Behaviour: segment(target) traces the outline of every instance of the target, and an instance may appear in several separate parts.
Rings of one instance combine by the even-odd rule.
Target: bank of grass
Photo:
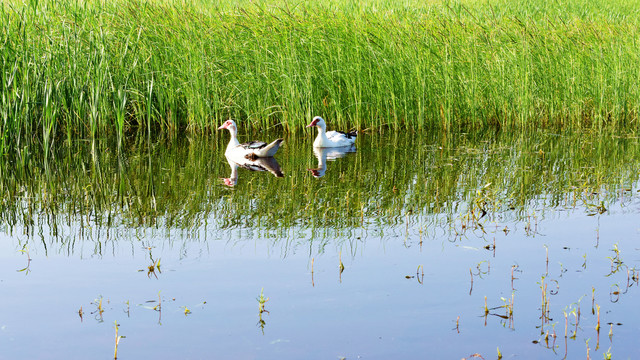
[[[209,132],[229,117],[237,119],[245,131],[279,126],[290,132],[300,131],[314,115],[322,115],[334,126],[342,128],[448,129],[494,127],[518,130],[545,127],[595,128],[637,128],[640,98],[640,6],[624,0],[572,0],[559,3],[540,0],[518,1],[413,1],[361,2],[344,0],[300,2],[211,2],[116,0],[110,2],[58,0],[0,3],[0,127],[3,150],[35,136],[49,148],[54,142],[79,137],[122,136],[132,131],[148,133]]]

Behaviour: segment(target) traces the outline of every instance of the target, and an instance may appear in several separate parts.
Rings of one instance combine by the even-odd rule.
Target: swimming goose
[[[323,118],[317,115],[307,127],[317,127],[319,131],[317,136],[313,144],[314,147],[323,148],[331,148],[349,146],[354,144],[357,135],[357,131],[346,133],[338,131],[326,131],[326,124]]]
[[[230,141],[225,151],[225,155],[235,157],[240,156],[249,159],[261,158],[274,156],[284,139],[278,139],[269,144],[263,142],[255,141],[240,144],[237,138],[237,124],[232,120],[227,120],[223,125],[218,128],[218,130],[223,129],[228,129],[231,135]]]

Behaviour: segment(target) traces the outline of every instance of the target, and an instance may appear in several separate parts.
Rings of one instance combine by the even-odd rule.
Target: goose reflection
[[[326,171],[327,166],[326,162],[345,157],[348,153],[352,153],[356,152],[356,148],[354,144],[349,146],[330,148],[321,148],[315,147],[313,148],[314,154],[318,160],[318,164],[317,168],[308,169],[314,177],[319,178],[324,176]]]
[[[231,187],[235,186],[237,184],[238,176],[238,168],[243,168],[252,171],[268,171],[277,177],[282,177],[284,176],[278,162],[274,157],[258,158],[251,159],[249,158],[233,156],[226,156],[231,172],[229,178],[223,178],[224,184]]]

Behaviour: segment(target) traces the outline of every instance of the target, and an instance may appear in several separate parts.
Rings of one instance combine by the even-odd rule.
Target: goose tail
[[[259,157],[273,157],[276,153],[280,146],[284,140],[284,139],[280,138],[276,140],[267,145],[263,148],[257,151],[255,151],[255,154]]]

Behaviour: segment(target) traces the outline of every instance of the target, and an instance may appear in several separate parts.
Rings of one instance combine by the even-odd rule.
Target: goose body
[[[237,124],[232,120],[227,120],[223,125],[218,128],[218,130],[223,129],[229,130],[231,137],[229,144],[227,146],[225,153],[228,157],[244,157],[248,159],[262,158],[269,157],[273,157],[284,140],[282,139],[278,139],[268,144],[264,142],[254,141],[240,144],[237,138]]]
[[[323,118],[317,115],[307,127],[318,127],[318,134],[313,144],[314,148],[327,148],[346,147],[354,144],[357,136],[357,131],[354,131],[347,133],[339,131],[326,131],[326,124]]]

